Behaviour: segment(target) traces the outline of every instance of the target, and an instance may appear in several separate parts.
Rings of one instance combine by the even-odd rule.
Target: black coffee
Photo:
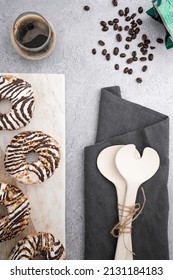
[[[25,47],[30,48],[38,48],[44,45],[46,42],[48,38],[49,34],[49,27],[46,21],[45,20],[36,15],[32,16],[27,16],[23,18],[17,23],[17,27],[16,38],[19,43]]]

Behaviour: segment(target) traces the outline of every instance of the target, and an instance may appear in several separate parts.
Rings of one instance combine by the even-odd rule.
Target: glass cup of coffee
[[[53,50],[55,46],[56,38],[55,32],[53,27],[50,22],[41,15],[35,12],[25,12],[17,17],[13,25],[11,37],[12,43],[17,52],[24,57],[28,59],[35,60],[41,59],[47,57]]]

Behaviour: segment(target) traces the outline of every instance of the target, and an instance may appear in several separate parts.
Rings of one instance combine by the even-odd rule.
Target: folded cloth
[[[120,87],[110,87],[101,89],[101,98],[100,103],[96,144],[85,148],[85,194],[85,259],[90,260],[109,260],[114,259],[117,241],[110,233],[114,225],[118,223],[118,215],[116,191],[114,185],[101,175],[96,164],[99,153],[108,146],[117,145],[135,144],[141,154],[145,147],[151,147],[156,150],[159,154],[161,162],[158,172],[148,181],[142,185],[145,192],[146,199],[146,203],[142,212],[132,224],[132,239],[134,259],[139,260],[165,260],[169,259],[168,242],[168,236],[167,232],[168,226],[168,209],[169,211],[167,186],[169,163],[169,120],[168,116],[162,114],[134,103],[121,99]],[[143,203],[143,195],[140,188],[138,191],[136,202]]]

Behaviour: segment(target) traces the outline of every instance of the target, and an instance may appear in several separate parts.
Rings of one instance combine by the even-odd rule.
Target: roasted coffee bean
[[[131,19],[134,19],[135,18],[137,14],[135,13],[134,12],[131,16]]]
[[[135,80],[139,83],[142,83],[142,78],[139,77]]]
[[[107,50],[105,49],[102,50],[102,55],[106,56],[105,55],[107,54]]]
[[[119,21],[118,17],[117,19],[116,17],[113,21],[113,23],[118,23]]]
[[[116,69],[114,70],[119,70],[119,64],[115,64],[114,68]]]
[[[123,10],[119,10],[118,14],[121,16],[124,16],[124,14]]]
[[[126,7],[124,11],[124,14],[126,17],[129,12],[130,11],[128,7]]]
[[[150,61],[152,61],[154,57],[153,54],[149,54],[148,59]]]
[[[111,58],[110,54],[108,52],[106,55],[106,59],[108,62]]]
[[[104,21],[101,21],[100,24],[101,26],[106,27],[107,25],[108,24]]]
[[[131,25],[135,23],[135,20],[132,20],[130,23]]]
[[[138,47],[142,47],[143,45],[143,43],[142,42],[138,44]]]
[[[145,55],[149,52],[146,50],[145,50],[141,53],[144,55]]]
[[[141,7],[138,8],[138,13],[141,13],[139,14],[143,13],[143,8]]]
[[[129,73],[130,75],[133,73],[133,69],[129,69],[128,71],[128,75]]]
[[[120,56],[122,58],[126,57],[126,54],[125,53],[121,53]]]
[[[119,26],[118,28],[118,32],[119,30],[120,32],[123,30],[122,26]]]
[[[142,35],[142,39],[143,41],[147,40],[147,35],[145,34]]]
[[[130,45],[128,44],[127,45],[126,43],[125,48],[127,51],[130,47]]]
[[[119,48],[117,47],[115,47],[113,51],[114,56],[115,55],[118,55],[119,51]]]
[[[114,27],[113,27],[115,31],[118,30],[118,24],[114,24]]]
[[[137,55],[136,51],[133,51],[132,54],[133,57],[136,57],[136,53]]]
[[[129,64],[133,63],[133,58],[129,58],[125,61]]]
[[[124,70],[125,75],[127,72],[128,74],[129,69],[127,66]]]
[[[135,34],[135,32],[133,28],[130,28],[128,32],[129,35]]]
[[[94,56],[97,52],[95,48],[93,50],[92,48],[92,53]]]
[[[128,15],[125,19],[125,21],[130,21],[131,19],[130,15],[129,17]]]
[[[102,31],[106,32],[107,30],[108,32],[109,28],[110,27],[106,26],[102,28]]]
[[[112,4],[115,6],[118,6],[118,1],[116,0],[112,0]]]
[[[147,58],[145,57],[140,57],[140,61],[142,61],[142,62],[147,60]]]
[[[145,72],[146,72],[148,68],[145,64],[142,68],[142,71]]]
[[[143,47],[146,49],[149,47],[148,44],[144,44]]]
[[[129,30],[129,26],[127,24],[124,28],[125,31],[128,31]]]
[[[150,46],[150,50],[151,48],[152,50],[156,48],[154,46]]]
[[[120,42],[122,41],[122,37],[121,34],[118,33],[116,36],[117,41]]]
[[[105,45],[104,41],[100,40],[99,39],[98,43],[100,46],[104,46]]]
[[[140,50],[142,53],[146,50],[145,49],[144,47],[141,47]]]
[[[126,37],[126,41],[129,42],[133,41],[132,40],[131,37]]]
[[[138,61],[138,57],[134,56],[136,57],[133,57],[133,61]]]
[[[137,26],[137,24],[136,23],[132,23],[132,28],[136,28]]]
[[[137,35],[140,31],[140,28],[137,27],[135,30],[135,32]]]
[[[147,39],[143,42],[146,44],[150,44],[152,42],[148,39]]]
[[[109,22],[108,20],[108,25],[113,26],[114,24],[114,22],[110,20]]]
[[[164,42],[162,38],[157,38],[157,40],[156,41],[161,44]]]
[[[84,10],[87,11],[91,10],[90,9],[90,7],[88,6],[84,6]]]
[[[136,34],[132,34],[131,37],[132,39],[136,39]]]
[[[139,25],[143,25],[141,24],[143,23],[141,19],[137,19],[136,23],[137,22]]]

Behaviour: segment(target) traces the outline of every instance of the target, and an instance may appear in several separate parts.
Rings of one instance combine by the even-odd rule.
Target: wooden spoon
[[[136,149],[135,145],[131,144],[123,147],[119,150],[116,156],[115,163],[119,171],[123,177],[126,181],[127,185],[126,197],[124,206],[134,206],[136,201],[137,192],[140,185],[151,178],[157,171],[159,167],[160,163],[160,159],[158,153],[154,149],[150,148],[146,148],[144,149],[142,157],[136,160],[135,153]],[[128,248],[129,239],[131,236],[131,232],[127,230],[127,232],[119,236],[118,241],[115,259],[122,260],[126,259],[126,255],[129,248],[124,250],[125,244]],[[128,213],[124,212],[122,222],[126,220]],[[128,229],[132,227],[132,222],[133,216],[128,224]]]
[[[121,145],[114,145],[116,146],[111,146],[102,150],[98,156],[97,161],[97,166],[101,174],[107,179],[114,184],[115,187],[117,192],[117,196],[118,204],[123,205],[124,205],[125,198],[126,194],[126,183],[123,177],[122,177],[115,164],[115,158],[117,154],[118,151],[123,147],[125,146]],[[122,208],[118,210],[119,216],[119,222],[121,222],[123,212]],[[128,247],[132,252],[132,244],[130,239],[129,242]],[[139,159],[140,155],[138,151],[135,155]]]

